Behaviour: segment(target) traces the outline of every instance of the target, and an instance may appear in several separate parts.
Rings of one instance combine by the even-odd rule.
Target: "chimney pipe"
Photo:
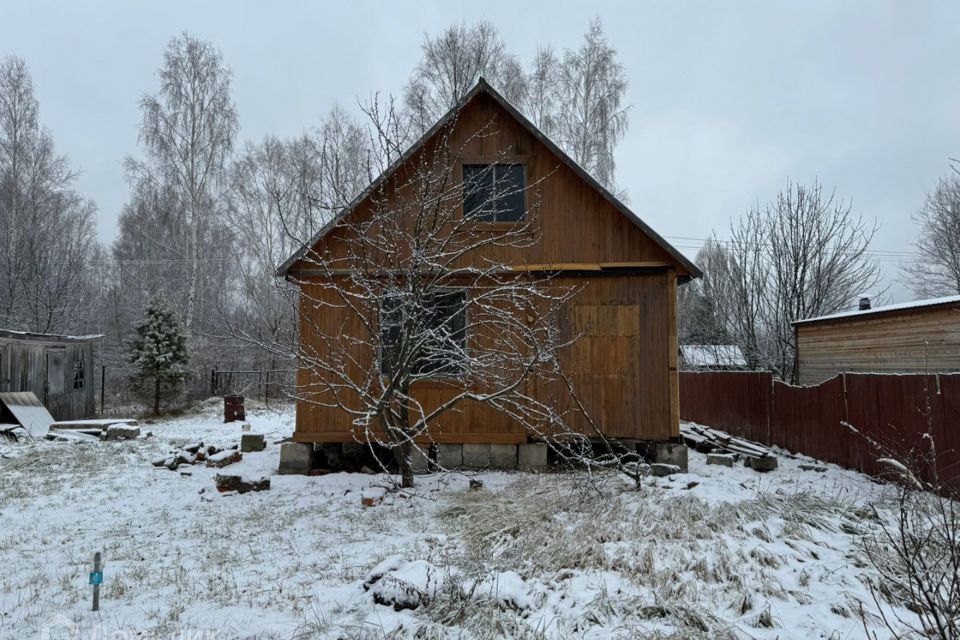
[[[871,309],[871,301],[869,297],[861,297],[859,301],[859,310],[867,310]]]

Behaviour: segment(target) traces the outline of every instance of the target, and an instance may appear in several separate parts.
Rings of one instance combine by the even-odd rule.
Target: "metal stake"
[[[101,552],[96,552],[94,556],[93,567],[93,571],[90,575],[90,582],[93,586],[93,594],[92,611],[99,611],[99,597],[100,585],[102,581],[101,556]]]

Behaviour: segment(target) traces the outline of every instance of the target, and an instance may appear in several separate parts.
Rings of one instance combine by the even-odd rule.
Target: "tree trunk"
[[[161,386],[159,377],[157,377],[155,381],[155,386],[154,403],[153,412],[155,416],[159,416],[160,412],[160,390]]]
[[[412,463],[411,464],[412,445],[409,441],[405,441],[394,448],[394,455],[400,471],[402,488],[410,488],[414,487],[414,477]]]

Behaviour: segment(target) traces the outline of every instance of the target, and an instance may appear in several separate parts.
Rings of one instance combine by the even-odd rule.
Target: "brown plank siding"
[[[551,280],[557,287],[578,287],[582,289],[568,312],[568,321],[564,323],[571,335],[583,332],[583,337],[561,355],[561,363],[570,378],[579,399],[597,426],[609,437],[660,440],[679,436],[678,416],[672,415],[671,388],[671,347],[667,337],[676,321],[669,298],[675,276],[671,271],[655,274],[598,276],[589,279],[570,277]],[[525,442],[529,435],[509,417],[484,404],[466,402],[460,412],[444,415],[430,433],[435,442]],[[298,401],[296,441],[345,442],[364,436],[355,432],[349,412],[319,404],[328,400],[307,369],[299,370],[299,388],[316,392],[314,399]],[[300,326],[302,347],[306,354],[324,352],[311,323],[320,322],[326,334],[336,327],[346,334],[363,335],[363,324],[343,311],[327,306],[318,314],[312,301],[329,295],[316,285],[304,285]],[[578,432],[591,435],[590,423],[578,412],[564,385],[531,381],[528,393],[574,413],[567,417]],[[456,391],[440,384],[421,384],[415,395],[428,409],[451,396]],[[369,366],[375,354],[362,352],[359,347],[352,355],[364,366]]]
[[[848,318],[796,325],[799,384],[817,384],[841,372],[910,373],[926,373],[960,371],[960,310],[956,306],[947,308],[919,309],[884,315],[867,316],[860,319]]]

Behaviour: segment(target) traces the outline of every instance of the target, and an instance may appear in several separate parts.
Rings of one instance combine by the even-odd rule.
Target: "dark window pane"
[[[418,317],[415,325],[429,331],[430,339],[425,341],[413,370],[417,374],[456,375],[462,371],[461,362],[466,346],[465,293],[457,291],[437,294],[425,304],[426,309],[407,309]],[[401,346],[403,309],[401,297],[389,297],[381,300],[381,354],[381,373],[388,376],[393,369]],[[423,334],[415,336],[419,341]]]
[[[525,169],[523,164],[506,164],[484,165],[468,164],[463,166],[463,185],[464,215],[479,221],[517,222],[525,219]]]
[[[525,184],[524,165],[496,165],[497,216],[496,221],[513,222],[522,221],[525,217]]]
[[[493,167],[489,165],[463,165],[463,196],[464,216],[489,221],[494,220],[493,207],[493,184],[494,174]]]

